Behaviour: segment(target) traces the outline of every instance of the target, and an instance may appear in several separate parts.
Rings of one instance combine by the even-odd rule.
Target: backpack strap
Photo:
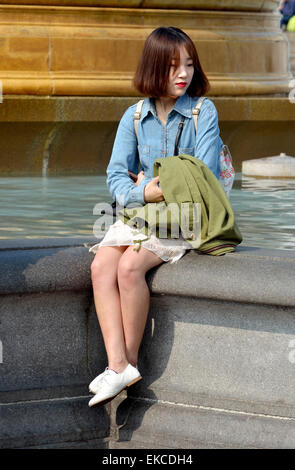
[[[136,135],[137,137],[138,123],[141,117],[141,112],[144,101],[145,100],[140,100],[137,104],[136,110],[134,114],[134,127]],[[196,133],[197,131],[197,123],[198,115],[200,114],[200,110],[203,102],[206,98],[205,97],[201,97],[198,101],[196,106],[194,107],[192,111],[192,115],[194,120],[195,128]]]
[[[206,98],[205,97],[201,97],[198,101],[196,106],[194,107],[192,111],[192,115],[194,120],[195,128],[196,133],[197,131],[197,122],[198,116],[200,113],[201,106],[203,102]]]
[[[141,112],[144,101],[145,100],[141,100],[137,103],[136,112],[134,114],[134,129],[137,137],[138,123],[141,117]]]

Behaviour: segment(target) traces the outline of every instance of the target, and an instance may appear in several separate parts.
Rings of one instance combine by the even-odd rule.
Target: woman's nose
[[[187,71],[185,66],[181,66],[183,67],[180,67],[178,75],[180,76],[178,77],[186,77],[187,75]]]

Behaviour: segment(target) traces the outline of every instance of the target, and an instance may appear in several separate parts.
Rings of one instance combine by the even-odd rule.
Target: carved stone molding
[[[0,77],[2,81],[4,94],[111,96],[133,96],[138,94],[132,87],[132,80],[145,38],[155,28],[161,25],[180,27],[190,35],[196,44],[203,67],[211,83],[211,95],[229,96],[286,93],[291,76],[288,66],[288,42],[279,27],[279,14],[265,12],[190,10],[122,8],[109,8],[95,7],[100,2],[90,1],[82,3],[94,5],[88,8],[35,5],[0,5]],[[265,8],[276,2],[242,1],[215,2],[211,1],[210,5],[218,4],[242,6],[264,4]],[[71,2],[58,2],[64,5]],[[206,2],[193,2],[200,5]],[[176,2],[165,2],[170,5]],[[151,0],[148,4],[156,4]]]
[[[242,1],[238,0],[163,0],[86,0],[29,0],[17,0],[17,3],[21,5],[27,5],[25,4],[36,5],[75,6],[92,6],[101,7],[132,8],[154,8],[169,9],[220,10],[251,11],[273,11],[277,9],[278,5],[278,0],[246,0]],[[16,0],[1,0],[0,4],[16,4]]]

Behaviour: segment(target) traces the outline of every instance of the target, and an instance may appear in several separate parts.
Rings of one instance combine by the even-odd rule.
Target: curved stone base
[[[286,34],[289,44],[289,60],[291,73],[295,76],[295,32],[288,32],[284,34]]]
[[[0,5],[0,78],[3,83],[3,93],[10,94],[109,96],[134,96],[136,93],[132,87],[132,80],[144,41],[149,33],[160,25],[177,26],[185,30],[191,37],[197,46],[202,65],[211,83],[211,95],[240,95],[269,94],[286,92],[291,75],[288,69],[288,55],[287,42],[279,27],[279,14],[264,12],[193,10],[125,8],[30,6]]]
[[[81,6],[112,7],[123,8],[161,8],[194,9],[219,10],[257,11],[274,11],[277,7],[277,0],[202,0],[182,0],[180,3],[179,0],[30,0],[30,5]],[[6,4],[15,4],[15,0],[2,0],[1,3]],[[28,0],[17,0],[18,4],[28,4]]]
[[[42,175],[46,165],[46,174],[50,176],[61,175],[73,175],[104,174],[109,161],[119,120],[127,107],[135,103],[138,98],[110,97],[37,97],[5,96],[0,108],[0,171],[2,176],[15,176]],[[229,146],[233,159],[235,170],[240,171],[243,160],[265,157],[284,153],[294,156],[295,104],[291,104],[287,97],[211,97],[218,111],[221,136],[224,142]]]
[[[0,342],[2,349],[0,360],[0,448],[31,447],[66,447],[169,448],[295,448],[294,354],[295,350],[295,256],[293,251],[269,250],[240,246],[236,252],[218,257],[189,253],[174,265],[165,264],[151,271],[146,277],[152,294],[150,311],[139,356],[139,369],[144,379],[128,390],[128,398],[117,410],[117,424],[124,426],[118,431],[119,442],[111,432],[107,409],[102,406],[88,408],[89,397],[88,384],[106,365],[106,356],[93,302],[90,274],[90,264],[93,257],[83,245],[86,239],[2,240],[0,252],[0,316]]]

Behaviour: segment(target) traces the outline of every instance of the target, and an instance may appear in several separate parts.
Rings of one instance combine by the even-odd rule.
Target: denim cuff
[[[135,186],[130,190],[128,199],[126,205],[133,203],[137,203],[143,205],[145,205],[144,194],[144,189],[147,183],[148,183],[148,179],[144,177],[140,183],[139,186]]]

